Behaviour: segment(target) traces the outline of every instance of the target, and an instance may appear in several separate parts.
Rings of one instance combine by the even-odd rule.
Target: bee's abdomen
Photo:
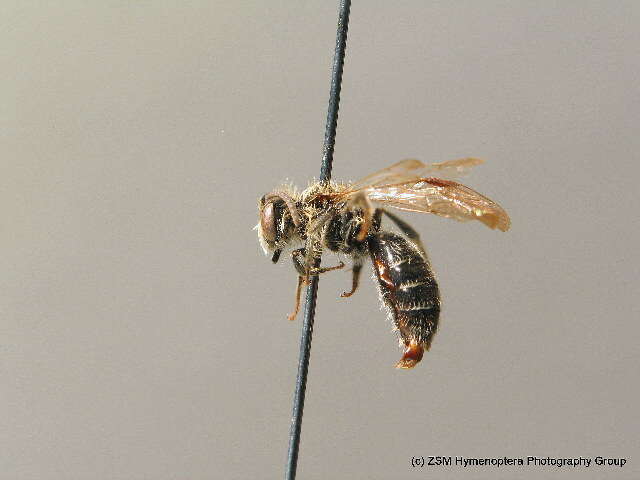
[[[401,339],[405,346],[405,353],[397,366],[401,368],[411,368],[421,360],[424,350],[428,349],[432,338],[437,328],[440,310],[440,303],[438,286],[428,261],[415,245],[403,237],[389,232],[378,232],[369,237],[369,248],[374,268],[379,284],[381,297],[390,314],[393,319]]]

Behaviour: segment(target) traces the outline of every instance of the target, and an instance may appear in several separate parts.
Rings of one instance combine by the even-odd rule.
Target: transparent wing
[[[497,228],[502,231],[507,231],[510,226],[510,218],[503,208],[493,201],[470,188],[456,182],[437,178],[423,178],[407,182],[370,187],[365,190],[369,199],[387,206],[406,211],[430,213],[460,221],[478,220],[493,229]]]
[[[400,161],[390,166],[369,175],[355,182],[350,186],[349,191],[354,191],[369,187],[381,186],[388,184],[395,184],[432,176],[449,179],[457,178],[465,174],[473,167],[483,163],[483,160],[472,158],[463,158],[437,163],[427,164],[415,159],[408,159]]]

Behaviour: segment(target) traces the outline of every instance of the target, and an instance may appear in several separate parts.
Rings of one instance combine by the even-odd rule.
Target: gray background
[[[5,2],[0,2],[0,131],[2,146],[0,169],[0,479],[130,479],[281,478],[285,459],[301,322],[287,323],[296,278],[288,259],[275,267],[261,254],[254,231],[256,199],[286,179],[304,186],[319,170],[337,11],[336,2]],[[638,229],[640,10],[637,2],[410,2],[356,1],[353,5],[333,177],[351,180],[408,156],[435,162],[471,155],[488,161],[463,181],[503,204],[514,220],[507,234],[426,215],[404,215],[423,235],[439,278],[444,302],[441,329],[421,365],[410,372],[392,369],[400,354],[369,277],[352,299],[336,298],[350,284],[348,273],[329,273],[321,281],[299,464],[299,478],[409,479],[414,478],[640,478],[639,423]],[[411,470],[410,457],[423,455],[500,456],[627,456],[625,468],[446,468]]]

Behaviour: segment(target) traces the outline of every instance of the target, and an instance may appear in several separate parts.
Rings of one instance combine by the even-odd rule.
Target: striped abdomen
[[[438,287],[427,258],[421,253],[415,245],[403,237],[389,232],[377,232],[368,238],[370,254],[380,289],[380,295],[394,322],[405,349],[403,356],[396,366],[400,368],[412,368],[421,360],[425,349],[428,349],[437,327],[440,310],[440,303]]]

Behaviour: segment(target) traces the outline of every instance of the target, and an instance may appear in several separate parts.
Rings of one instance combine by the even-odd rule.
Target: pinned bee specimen
[[[466,158],[427,165],[415,159],[404,160],[353,183],[315,183],[300,193],[290,187],[283,187],[264,196],[259,200],[258,238],[266,254],[270,254],[275,264],[284,249],[298,243],[307,245],[290,252],[298,277],[294,310],[288,319],[293,320],[298,313],[302,286],[309,283],[309,277],[345,267],[343,262],[331,267],[315,268],[314,261],[323,249],[344,254],[352,259],[352,285],[349,291],[342,293],[341,297],[349,297],[357,290],[363,262],[368,255],[371,259],[381,298],[394,325],[404,352],[396,368],[411,368],[421,361],[424,351],[428,350],[437,328],[440,311],[439,289],[425,249],[417,232],[403,220],[389,211],[387,207],[405,211],[431,213],[461,221],[478,220],[490,228],[506,231],[510,228],[510,217],[497,203],[452,179],[465,173],[472,167],[483,162],[478,159]],[[381,223],[383,215],[395,224],[402,235],[383,229]]]

